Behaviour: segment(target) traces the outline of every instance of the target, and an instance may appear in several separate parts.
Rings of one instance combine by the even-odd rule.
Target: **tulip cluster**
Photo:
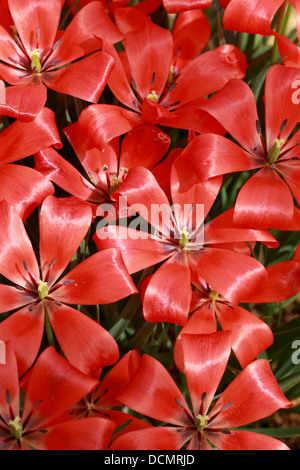
[[[275,0],[0,0],[0,450],[289,450],[288,436],[299,437],[299,427],[275,428],[270,419],[274,413],[281,417],[299,413],[300,321],[297,297],[300,291],[300,58],[300,1]]]

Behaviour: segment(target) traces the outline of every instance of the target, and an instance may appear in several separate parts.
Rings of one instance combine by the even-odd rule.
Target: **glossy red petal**
[[[19,376],[23,375],[32,365],[38,355],[42,340],[44,328],[44,308],[42,302],[34,307],[32,311],[29,310],[29,306],[24,307],[11,315],[0,323],[0,338],[5,341],[9,341],[13,344],[17,359],[19,374]]]
[[[14,86],[5,88],[5,93],[4,102],[0,102],[0,115],[3,115],[18,119],[22,121],[32,121],[42,111],[47,99],[47,89],[42,85],[33,85],[29,86],[25,85],[16,85]]]
[[[259,283],[253,291],[246,295],[243,301],[253,303],[259,303],[280,302],[288,299],[296,295],[300,289],[300,273],[298,264],[293,261],[284,261],[286,262],[277,263],[266,268],[268,276],[265,280]]]
[[[158,97],[161,95],[166,83],[172,62],[173,54],[173,44],[171,32],[166,29],[160,27],[153,23],[149,18],[142,28],[130,32],[126,35],[124,43],[125,50],[129,61],[132,75],[142,100],[155,90]]]
[[[30,416],[33,407],[36,405],[28,423],[28,428],[42,427],[52,422],[61,415],[69,410],[69,408],[83,397],[99,383],[94,379],[84,374],[57,353],[53,347],[49,347],[39,356],[34,366],[27,389],[22,418],[23,422]]]
[[[48,195],[54,194],[54,188],[50,181],[48,180],[35,170],[29,167],[19,165],[9,164],[9,165],[0,165],[0,200],[5,199],[14,206],[18,214],[21,216],[22,220],[26,220],[27,218],[36,207],[41,204]]]
[[[22,307],[32,302],[33,300],[33,296],[23,291],[18,289],[14,286],[7,285],[3,284],[0,284],[0,313],[8,312],[15,309]]]
[[[273,450],[277,451],[282,450],[289,450],[289,448],[282,442],[272,437],[266,435],[260,434],[254,432],[242,431],[230,431],[230,434],[208,432],[204,432],[206,436],[218,450],[245,450],[243,451],[251,450],[262,451]]]
[[[186,442],[191,436],[191,432],[182,432],[182,428],[164,426],[164,427],[153,428],[134,431],[125,434],[115,440],[110,447],[110,450],[159,450],[180,450]]]
[[[221,332],[213,332],[209,334],[184,334],[181,339],[183,355],[184,372],[186,376],[189,392],[193,406],[194,416],[199,414],[206,415],[225,370],[229,357],[232,343],[230,330]],[[203,408],[201,414],[200,407]]]
[[[62,146],[59,134],[56,125],[54,112],[48,108],[44,108],[33,121],[27,122],[16,121],[7,128],[0,136],[0,157],[1,163],[7,163],[22,159],[52,145],[61,149]]]
[[[246,32],[254,34],[258,34],[267,35],[271,34],[271,23],[277,11],[284,2],[284,0],[275,0],[271,2],[267,0],[253,0],[250,5],[248,0],[231,0],[225,11],[223,18],[223,24],[226,29],[242,32]]]
[[[165,8],[168,13],[178,13],[183,11],[202,8],[204,9],[209,8],[212,4],[212,0],[163,0],[163,4]]]
[[[259,171],[254,175],[244,184],[237,197],[234,212],[234,222],[243,226],[251,226],[255,228],[276,228],[281,229],[288,228],[289,223],[292,221],[294,213],[294,204],[292,195],[287,185],[278,175],[275,170],[265,167]]]
[[[103,250],[89,257],[78,265],[61,280],[62,286],[55,292],[54,297],[63,302],[74,304],[86,305],[105,304],[115,302],[137,292],[137,290],[127,270],[120,252],[115,249]],[[63,284],[71,280],[75,282],[68,284]]]
[[[40,212],[40,259],[42,275],[44,280],[48,272],[50,266],[55,259],[50,271],[47,285],[51,286],[62,273],[68,264],[83,240],[90,226],[92,218],[92,213],[90,208],[84,203],[74,198],[57,198],[50,196],[45,199]]]
[[[143,26],[143,25],[147,20],[147,13],[143,12],[141,8],[127,6],[123,8],[117,8],[115,12],[115,20],[116,24],[121,32],[125,35],[130,31],[134,29],[137,29]],[[139,4],[135,6],[139,6]]]
[[[15,354],[13,346],[10,342],[2,340],[1,347],[0,379],[0,412],[2,419],[8,422],[11,418],[9,407],[10,404],[15,416],[19,416],[19,376]],[[3,350],[5,353],[5,357],[2,356]]]
[[[181,253],[175,254],[158,269],[152,277],[146,289],[143,301],[143,315],[147,322],[169,322],[184,326],[188,318],[189,308],[192,294],[190,276],[190,270],[184,254],[180,252]]]
[[[42,51],[52,47],[54,42],[58,27],[62,8],[64,1],[60,0],[56,1],[54,5],[50,5],[47,0],[37,0],[33,2],[30,0],[9,0],[9,8],[18,33],[28,53],[39,47]]]
[[[216,314],[221,326],[222,330],[230,330],[232,333],[232,348],[242,368],[243,368],[256,358],[273,343],[273,336],[272,331],[266,323],[258,318],[252,313],[240,307],[236,306],[233,309],[228,306],[218,303],[216,307]]]
[[[191,425],[191,420],[187,417],[191,415],[189,409],[179,389],[169,373],[157,360],[145,353],[142,357],[142,361],[141,365],[135,373],[125,390],[119,395],[118,399],[127,406],[133,410],[155,419],[178,426],[187,426]]]
[[[141,232],[132,228],[111,225],[97,230],[93,237],[94,240],[99,250],[102,250],[110,248],[117,248],[121,253],[127,268],[130,274],[140,271],[150,266],[153,266],[171,256],[174,250],[173,246],[162,243],[160,239],[145,232]]]
[[[79,118],[79,124],[84,130],[96,147],[100,149],[104,148],[106,144],[114,138],[124,134],[132,130],[136,126],[142,123],[140,115],[136,113],[118,106],[99,104],[89,106],[82,111]]]
[[[283,64],[288,67],[299,67],[300,61],[300,49],[297,44],[294,43],[286,37],[278,34],[274,34],[277,40],[278,47]]]
[[[231,383],[222,394],[211,411],[211,417],[220,411],[222,412],[212,421],[208,425],[207,430],[210,426],[215,429],[242,426],[259,420],[271,415],[280,408],[288,408],[293,405],[283,394],[272,372],[268,361],[264,359],[258,359],[247,366]],[[233,404],[225,410],[221,409],[230,402]]]
[[[32,283],[30,278],[27,273],[26,268],[35,278],[39,279],[39,269],[35,254],[21,218],[12,206],[8,204],[6,200],[0,201],[0,270],[1,274],[14,283],[28,288],[32,288]],[[27,262],[25,267],[23,261]]]
[[[47,450],[63,450],[67,451],[94,450],[107,450],[115,427],[115,424],[110,420],[103,418],[86,418],[81,420],[74,420],[56,425],[49,429],[47,429],[47,433],[44,438],[45,446]]]
[[[194,313],[183,327],[177,337],[174,347],[174,360],[176,365],[178,369],[184,372],[183,352],[182,347],[182,336],[186,334],[208,334],[217,331],[217,327],[216,318],[213,309],[206,305],[201,308]]]

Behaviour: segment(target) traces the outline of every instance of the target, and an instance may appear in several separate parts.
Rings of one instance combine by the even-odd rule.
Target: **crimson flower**
[[[128,32],[125,37],[124,44],[125,51],[118,54],[112,44],[104,41],[104,50],[114,58],[115,66],[107,82],[111,90],[119,101],[129,109],[118,106],[103,104],[90,105],[83,110],[79,118],[79,123],[85,130],[87,134],[98,148],[103,148],[112,138],[126,133],[142,122],[202,132],[213,129],[222,133],[223,129],[214,119],[208,118],[206,113],[196,119],[195,111],[204,100],[205,96],[218,90],[231,78],[243,78],[246,70],[246,61],[242,52],[234,46],[229,45],[221,46],[212,51],[207,51],[188,63],[173,80],[174,68],[174,61],[181,52],[180,43],[176,42],[177,49],[174,57],[174,44],[171,32],[156,25],[148,18],[142,27]],[[188,47],[184,45],[185,53]],[[181,36],[181,42],[185,40]]]
[[[271,68],[267,75],[265,89],[265,120],[266,142],[263,138],[263,130],[259,120],[254,96],[247,84],[240,80],[232,80],[202,107],[219,121],[240,146],[225,137],[217,135],[202,135],[195,138],[182,153],[187,163],[191,165],[191,171],[195,171],[201,180],[221,175],[247,170],[259,170],[247,180],[238,194],[234,211],[234,222],[249,227],[275,228],[283,230],[299,230],[300,220],[299,210],[294,206],[293,196],[300,202],[300,163],[299,130],[289,139],[299,120],[299,107],[293,100],[293,82],[300,77],[299,69],[276,65]],[[281,83],[280,89],[277,83]]]
[[[6,364],[0,365],[0,450],[80,450],[86,449],[90,450],[107,449],[115,426],[112,421],[102,418],[89,418],[78,421],[64,420],[64,415],[70,411],[70,407],[97,385],[97,381],[81,372],[64,359],[51,347],[47,348],[38,358],[30,374],[25,397],[24,408],[20,402],[19,375],[16,358],[11,343],[6,342]]]
[[[82,8],[64,31],[58,31],[59,21],[64,0],[59,0],[52,2],[45,0],[38,0],[34,2],[30,0],[8,0],[9,7],[17,33],[12,36],[0,25],[0,33],[1,44],[0,51],[0,74],[5,81],[12,85],[43,84],[57,92],[64,93],[92,102],[97,102],[106,84],[107,78],[113,66],[113,59],[105,53],[97,50],[101,49],[101,41],[94,36],[104,34],[109,41],[116,42],[124,37],[107,16],[101,3],[97,1],[89,3],[86,7]],[[79,61],[77,60],[89,54],[89,56]],[[86,70],[90,71],[86,75]],[[38,101],[38,96],[34,99]]]
[[[35,169],[72,195],[88,202],[92,207],[94,216],[100,216],[104,215],[108,218],[106,212],[110,212],[110,220],[120,216],[127,217],[127,212],[119,214],[118,202],[114,197],[114,193],[121,185],[129,169],[142,164],[145,168],[153,169],[162,160],[170,145],[170,139],[168,135],[153,125],[141,124],[126,135],[120,145],[119,138],[115,138],[106,145],[102,151],[94,147],[77,122],[65,128],[64,131],[90,180],[85,179],[80,172],[61,156],[52,148],[44,149],[35,155]]]
[[[24,373],[36,358],[42,341],[44,324],[50,322],[57,340],[67,359],[79,369],[91,375],[99,376],[99,370],[105,365],[113,364],[118,358],[119,353],[117,345],[109,333],[99,324],[79,311],[64,304],[81,305],[91,305],[111,303],[127,296],[137,291],[125,267],[120,254],[115,250],[102,251],[91,256],[71,270],[60,279],[90,227],[92,217],[91,208],[74,198],[58,199],[49,195],[42,204],[40,214],[40,269],[33,248],[20,218],[12,207],[5,201],[0,202],[1,215],[0,230],[0,273],[14,285],[0,284],[1,313],[22,307],[0,323],[0,337],[5,341],[12,341],[15,347],[20,374]]]
[[[276,439],[253,432],[232,429],[263,419],[281,408],[288,408],[292,405],[283,394],[273,375],[268,361],[263,359],[257,360],[248,365],[227,387],[212,406],[213,401],[228,361],[232,345],[230,332],[225,331],[208,334],[196,335],[182,335],[184,369],[193,411],[191,411],[178,387],[164,367],[153,357],[144,355],[140,366],[125,389],[118,398],[131,409],[167,424],[163,426],[125,433],[113,442],[110,449],[117,450],[141,449],[146,450],[178,450],[184,447],[188,450],[211,450],[211,444],[219,450],[288,450],[287,446]]]
[[[164,7],[168,13],[177,13],[184,12],[190,10],[201,9],[205,9],[211,7],[212,3],[212,0],[193,0],[192,2],[189,0],[162,0]]]
[[[204,225],[204,221],[218,194],[222,181],[221,176],[202,183],[189,170],[179,155],[173,164],[171,171],[171,190],[173,205],[171,206],[167,197],[150,171],[141,167],[131,169],[122,185],[121,195],[127,202],[129,206],[139,214],[141,218],[133,221],[128,227],[109,225],[98,229],[93,237],[99,249],[114,247],[120,249],[125,263],[130,273],[134,273],[164,261],[151,278],[144,295],[143,311],[146,321],[163,321],[184,325],[187,320],[192,292],[191,285],[194,276],[199,276],[212,285],[225,297],[234,303],[242,296],[253,289],[258,281],[266,277],[265,268],[255,259],[238,251],[237,247],[244,246],[246,241],[261,241],[269,246],[277,246],[277,242],[268,232],[237,228],[232,222],[232,212],[223,214],[222,220],[216,223],[216,228],[213,221]],[[142,230],[135,230],[143,220],[147,222]],[[152,228],[152,233],[148,233],[148,222]]]

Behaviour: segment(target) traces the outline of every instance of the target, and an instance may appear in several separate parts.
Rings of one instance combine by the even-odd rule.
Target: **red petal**
[[[300,61],[300,50],[299,46],[295,44],[287,38],[283,36],[278,34],[274,34],[276,37],[281,58],[282,56],[282,61],[285,66],[290,67],[299,67]]]
[[[222,330],[230,330],[232,333],[232,348],[242,368],[243,368],[257,357],[273,343],[273,336],[272,331],[267,324],[248,311],[240,307],[236,307],[233,309],[225,305],[218,303],[216,307],[216,314],[221,326]]]
[[[46,197],[54,193],[54,187],[48,180],[32,168],[20,165],[9,164],[9,165],[0,165],[0,199],[6,199],[8,203],[12,204],[15,208],[18,214],[21,216],[22,220],[26,220],[31,213],[37,206],[41,204]]]
[[[211,404],[212,400],[226,368],[231,350],[231,332],[227,331],[221,332],[213,332],[209,334],[194,334],[182,335],[181,340],[182,344],[184,371],[186,376],[189,392],[193,406],[194,416],[196,416],[200,413],[204,416],[207,412]],[[201,403],[203,406],[202,413],[200,410]]]
[[[123,8],[117,8],[115,12],[115,22],[121,32],[125,35],[130,31],[142,27],[147,20],[147,15],[140,9],[133,7],[128,6]],[[159,2],[162,0],[158,0]]]
[[[15,309],[22,307],[30,303],[34,300],[33,296],[25,292],[18,289],[14,286],[7,285],[3,284],[0,284],[0,313],[8,312]]]
[[[54,297],[60,301],[72,304],[89,305],[112,303],[138,292],[126,268],[120,252],[115,249],[109,249],[103,250],[91,256],[78,265],[61,280],[62,284],[70,280],[75,282],[62,286],[55,292]]]
[[[183,253],[175,254],[155,272],[148,285],[145,292],[143,304],[143,310],[144,318],[149,322],[169,322],[184,326],[188,318],[189,308],[192,294],[190,280],[190,271],[187,262]]]
[[[186,442],[191,436],[191,432],[182,432],[182,428],[163,426],[165,427],[152,428],[129,432],[118,438],[114,441],[110,447],[110,450],[180,450]],[[152,460],[154,460],[154,456],[152,456]],[[155,457],[157,460],[158,456]]]
[[[49,347],[40,355],[35,364],[27,388],[22,419],[24,422],[31,412],[33,407],[39,402],[34,411],[28,423],[28,429],[44,426],[51,422],[69,410],[71,406],[82,398],[99,383],[94,379],[84,374],[72,365],[56,352],[54,348]]]
[[[0,136],[0,155],[1,163],[7,163],[16,161],[29,156],[39,151],[52,145],[61,148],[62,146],[59,134],[56,125],[54,112],[47,108],[44,108],[33,121],[27,122],[16,121],[7,128]]]
[[[37,115],[42,111],[47,99],[47,89],[42,85],[33,85],[29,86],[25,85],[17,85],[15,86],[5,88],[4,103],[1,98],[0,109],[0,115],[3,115],[18,119],[22,121],[30,121],[36,118]]]
[[[32,289],[32,282],[27,273],[23,261],[25,261],[29,271],[35,278],[39,279],[39,269],[34,251],[21,219],[13,207],[4,200],[0,202],[0,270],[1,274],[14,283]]]
[[[259,450],[263,451],[270,450],[289,450],[289,448],[282,442],[276,439],[266,435],[260,434],[254,432],[242,431],[230,431],[230,434],[217,433],[213,432],[205,432],[205,434],[215,447],[220,450]]]
[[[162,243],[160,239],[145,232],[141,232],[130,228],[119,226],[109,226],[98,229],[93,238],[99,250],[102,250],[110,248],[116,248],[120,250],[126,266],[130,274],[140,271],[150,266],[153,266],[171,256],[174,248],[163,243]]]
[[[267,35],[271,34],[271,23],[277,11],[284,2],[284,0],[275,0],[271,2],[267,0],[253,0],[250,5],[248,0],[231,0],[225,11],[223,18],[223,24],[226,29],[242,32],[246,32],[254,34],[258,34]]]
[[[155,359],[149,355],[143,354],[141,365],[133,376],[126,389],[119,395],[118,399],[128,407],[140,413],[155,419],[179,426],[187,426],[192,424],[187,415],[191,416],[189,409],[179,389],[166,369]]]
[[[212,3],[212,0],[192,0],[194,1],[188,0],[163,0],[163,4],[165,8],[168,13],[178,13],[183,11],[202,8],[205,9],[211,7]]]
[[[9,6],[11,14],[19,36],[26,49],[28,54],[32,51],[37,48],[44,51],[53,46],[58,27],[62,8],[64,1],[60,0],[56,1],[53,5],[44,0],[37,0],[33,2],[30,0],[9,0]]]
[[[8,423],[11,418],[8,401],[11,400],[11,407],[13,411],[15,416],[19,416],[19,377],[16,358],[11,342],[1,340],[4,341],[0,344],[1,350],[0,375],[0,413],[3,420]],[[5,351],[5,358],[3,358],[3,351]],[[9,391],[9,395],[8,397],[7,391]]]
[[[237,196],[234,213],[234,222],[247,227],[251,226],[255,228],[274,228],[283,229],[289,226],[293,218],[294,212],[294,204],[292,195],[288,187],[277,174],[275,170],[265,167],[252,176],[244,185]]]
[[[142,28],[130,32],[126,35],[124,43],[125,50],[130,64],[131,72],[137,87],[138,92],[142,100],[146,98],[154,89],[158,97],[161,95],[166,83],[172,62],[173,54],[173,44],[171,32],[166,29],[160,27],[153,23],[149,18]]]
[[[269,364],[267,360],[259,359],[248,365],[233,381],[226,389],[218,400],[211,412],[211,416],[221,411],[221,412],[208,426],[214,428],[228,428],[242,426],[259,420],[271,415],[280,408],[289,408],[293,404],[285,398],[272,372]],[[232,405],[225,410],[221,409],[232,401]]]
[[[47,433],[44,438],[45,445],[47,450],[107,450],[110,442],[115,425],[112,421],[102,418],[88,418],[80,420],[74,420],[64,423],[59,424],[47,430]]]
[[[37,356],[41,345],[44,328],[44,308],[42,302],[34,307],[32,311],[30,311],[28,306],[10,315],[10,316],[0,323],[0,338],[5,341],[10,341],[14,346],[18,364],[19,376],[23,375],[31,367]]]
[[[59,344],[69,362],[86,374],[98,378],[103,367],[113,364],[119,359],[119,352],[117,344],[111,335],[99,324],[79,311],[65,305],[58,306],[53,302],[47,301],[47,309],[52,327]]]
[[[89,106],[82,111],[79,118],[79,124],[84,130],[96,147],[102,150],[108,142],[115,138],[128,132],[141,123],[140,115],[136,113],[118,106],[98,104]]]
[[[42,205],[40,213],[40,259],[42,275],[44,280],[49,269],[49,265],[56,259],[50,271],[48,282],[48,286],[51,286],[62,273],[68,264],[83,240],[90,226],[92,217],[91,209],[84,203],[76,199],[70,198],[56,198],[52,196],[48,196]]]

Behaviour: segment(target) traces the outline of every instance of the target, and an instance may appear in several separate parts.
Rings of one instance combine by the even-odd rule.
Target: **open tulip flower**
[[[109,55],[99,50],[102,44],[100,38],[101,34],[105,35],[106,39],[116,42],[122,39],[122,35],[117,28],[108,18],[101,3],[97,1],[91,2],[83,8],[63,32],[58,31],[59,22],[64,0],[57,0],[53,3],[46,0],[9,0],[8,3],[16,31],[13,37],[0,25],[0,33],[1,42],[0,53],[0,76],[11,85],[24,85],[37,84],[44,85],[60,93],[68,94],[92,102],[97,102],[106,84],[107,78],[113,67],[113,60]],[[85,68],[89,68],[89,73],[85,74]],[[38,93],[34,101],[38,101]],[[84,84],[82,78],[85,75]]]
[[[267,360],[260,359],[251,363],[228,385],[219,398],[214,400],[220,382],[225,371],[231,348],[231,333],[226,331],[204,335],[183,335],[182,340],[184,372],[186,377],[192,407],[191,411],[177,385],[159,361],[148,355],[143,355],[141,365],[124,391],[117,398],[131,409],[164,423],[166,425],[127,433],[116,439],[110,448],[114,450],[121,449],[131,450],[141,448],[151,450],[179,450],[183,448],[187,450],[209,450],[213,446],[220,450],[288,450],[287,446],[276,439],[251,432],[234,429],[269,416],[279,409],[292,407],[292,403],[285,398],[273,375]],[[262,390],[261,383],[266,384]]]
[[[240,171],[259,170],[248,179],[241,189],[236,200],[234,212],[235,223],[256,228],[275,228],[283,230],[300,230],[300,213],[293,200],[293,193],[298,202],[300,198],[300,168],[299,131],[289,138],[299,120],[299,107],[294,100],[295,89],[293,85],[300,77],[299,69],[283,67],[279,65],[271,67],[266,78],[265,95],[265,121],[266,141],[263,137],[263,128],[259,121],[255,99],[249,86],[241,80],[232,80],[202,107],[221,123],[240,146],[223,136],[209,134],[197,136],[182,153],[190,164],[201,180]],[[278,81],[282,85],[278,89]]]
[[[20,217],[6,201],[1,201],[0,246],[0,273],[14,285],[0,284],[1,312],[22,308],[0,323],[0,335],[2,340],[14,342],[20,375],[24,373],[36,358],[42,341],[46,312],[46,328],[50,321],[56,337],[67,359],[82,371],[99,377],[99,372],[104,365],[113,364],[118,359],[119,351],[116,342],[106,330],[86,315],[64,304],[83,305],[103,304],[115,301],[137,292],[124,264],[120,253],[116,250],[103,251],[91,256],[60,278],[85,236],[90,226],[92,215],[89,207],[75,199],[59,199],[49,195],[42,205],[40,216],[40,269],[34,251]]]
[[[6,363],[0,366],[0,450],[70,450],[87,449],[92,450],[107,449],[115,426],[112,421],[102,418],[89,418],[78,421],[66,419],[72,405],[97,385],[97,380],[82,373],[63,358],[51,347],[47,348],[40,356],[30,373],[30,377],[27,383],[24,408],[21,403],[19,375],[15,354],[11,344],[6,342]]]

